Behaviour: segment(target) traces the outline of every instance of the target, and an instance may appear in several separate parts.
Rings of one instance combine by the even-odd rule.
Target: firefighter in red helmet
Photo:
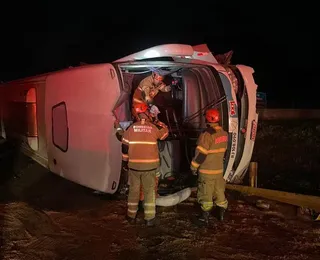
[[[226,183],[223,177],[224,169],[224,156],[227,148],[228,140],[228,133],[222,129],[223,128],[219,125],[220,119],[220,112],[216,109],[208,109],[205,115],[208,127],[203,133],[201,133],[198,139],[195,154],[190,167],[194,175],[198,175],[198,187],[197,196],[198,202],[201,206],[202,213],[197,220],[197,223],[203,225],[208,225],[210,213],[213,208],[214,202],[217,207],[218,217],[219,220],[223,220],[225,210],[227,209],[228,203],[225,196],[225,189]],[[213,196],[215,200],[213,203]]]
[[[148,106],[144,103],[139,103],[134,105],[133,109],[135,110],[137,121],[134,123],[124,132],[122,140],[122,151],[124,164],[125,164],[129,171],[129,177],[130,183],[128,201],[127,219],[129,223],[134,223],[136,218],[139,202],[141,184],[142,184],[144,193],[144,216],[147,226],[153,226],[155,221],[156,210],[155,198],[156,173],[160,162],[157,141],[160,140],[164,140],[168,135],[168,128],[163,123],[159,128],[152,123],[148,114]]]
[[[149,110],[145,103],[141,103],[141,106],[138,102],[135,106],[140,112],[142,107],[143,109],[147,108],[144,114],[149,117],[149,120],[152,120],[155,125],[159,128],[167,127],[162,122],[157,119],[157,113],[152,113],[151,109],[155,107],[155,106],[151,107]],[[122,138],[125,131],[124,130],[121,126],[118,120],[116,120],[114,124],[114,128],[116,129],[116,136],[119,141],[122,141]],[[156,172],[156,177],[155,194],[157,198],[158,196],[158,191],[159,179],[161,174],[159,168],[158,168]],[[143,189],[143,185],[141,185],[140,192],[140,199],[141,205],[139,202],[139,207],[140,209],[140,205],[143,209],[144,194]],[[123,188],[120,192],[121,193],[125,193],[127,189],[128,185],[126,183]],[[126,169],[123,170],[125,171],[122,176],[124,176],[124,181],[128,180],[127,179]],[[135,116],[136,120],[139,120],[139,116],[135,112]]]

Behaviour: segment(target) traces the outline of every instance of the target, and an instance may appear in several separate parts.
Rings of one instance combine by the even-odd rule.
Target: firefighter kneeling
[[[122,139],[122,148],[123,160],[129,169],[129,179],[130,185],[129,189],[127,219],[129,223],[134,223],[137,215],[140,193],[140,187],[142,183],[144,194],[144,216],[147,226],[152,226],[155,224],[156,206],[155,202],[156,198],[155,190],[156,182],[156,174],[160,164],[159,154],[157,142],[159,140],[164,140],[168,135],[168,128],[162,123],[160,129],[152,123],[147,112],[148,106],[144,103],[134,104],[134,109],[138,120],[128,128],[125,132]]]
[[[190,168],[195,176],[199,171],[197,198],[202,210],[202,215],[198,218],[197,223],[207,225],[209,220],[210,213],[214,206],[213,197],[215,197],[215,201],[218,211],[218,219],[223,220],[224,213],[228,205],[225,195],[225,189],[226,183],[223,177],[224,168],[223,164],[224,160],[224,154],[225,154],[228,142],[228,133],[219,126],[220,116],[219,111],[215,109],[209,109],[206,113],[206,119],[209,127],[199,136],[195,153],[195,156],[192,161]]]

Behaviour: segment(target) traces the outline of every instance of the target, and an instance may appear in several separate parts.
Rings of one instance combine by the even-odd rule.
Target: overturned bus
[[[230,65],[230,54],[214,56],[206,45],[193,46],[180,44],[168,44],[154,47],[128,56],[110,63],[84,65],[46,74],[8,82],[0,85],[1,136],[8,140],[19,140],[23,152],[52,172],[64,178],[97,191],[112,194],[119,190],[121,181],[121,144],[115,136],[114,121],[119,120],[124,129],[132,123],[131,108],[132,95],[141,80],[150,75],[153,68],[160,68],[167,71],[166,83],[171,85],[172,92],[158,94],[155,99],[155,103],[160,110],[159,119],[169,126],[170,133],[168,139],[159,142],[161,165],[161,182],[170,179],[185,179],[189,175],[189,165],[195,150],[197,137],[206,126],[203,114],[206,109],[212,107],[218,108],[221,114],[223,127],[229,134],[229,144],[225,157],[225,170],[224,177],[228,183],[237,183],[241,182],[249,166],[254,145],[258,118],[256,110],[256,85],[253,77],[254,69],[244,65]]]

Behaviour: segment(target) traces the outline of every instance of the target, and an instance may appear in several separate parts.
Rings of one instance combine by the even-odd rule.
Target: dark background
[[[315,13],[316,7],[305,1],[290,2],[250,1],[191,1],[69,1],[43,1],[16,1],[2,2],[0,21],[1,30],[0,63],[0,80],[6,81],[56,70],[76,65],[82,62],[92,63],[109,62],[127,55],[159,44],[172,43],[196,44],[207,43],[210,49],[216,54],[234,50],[234,55],[231,63],[252,66],[255,70],[255,79],[259,86],[258,91],[267,92],[268,107],[307,108],[319,108],[320,104],[317,100],[315,81],[316,70],[314,57],[316,52],[314,42],[317,20]]]

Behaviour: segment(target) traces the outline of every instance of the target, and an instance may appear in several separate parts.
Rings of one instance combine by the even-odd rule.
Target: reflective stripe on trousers
[[[135,171],[129,168],[130,185],[129,189],[128,204],[128,208],[127,215],[132,218],[135,218],[137,213],[140,194],[140,187],[142,183],[144,195],[144,219],[149,220],[154,218],[156,213],[155,194],[156,170],[148,171]]]
[[[213,207],[214,204],[225,209],[228,207],[228,202],[225,196],[225,189],[226,183],[224,179],[222,174],[204,174],[200,173],[198,179],[198,189],[197,193],[198,201],[201,205],[202,210],[205,211],[210,211]],[[215,199],[214,203],[213,201],[213,196]]]
[[[156,176],[155,189],[155,195],[157,199],[158,196],[158,188],[159,180],[160,176]],[[144,197],[143,186],[141,183],[140,192],[140,199],[138,200],[143,201],[144,201]]]

